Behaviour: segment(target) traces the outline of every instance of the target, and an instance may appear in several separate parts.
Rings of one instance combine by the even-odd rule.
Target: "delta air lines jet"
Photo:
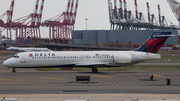
[[[160,59],[161,55],[160,54],[156,54],[160,48],[167,39],[169,37],[175,35],[171,35],[171,32],[153,32],[147,41],[139,48],[135,50],[131,51],[63,51],[37,52],[23,52],[16,54],[12,57],[11,58],[4,61],[3,64],[4,65],[11,68],[13,73],[15,72],[15,68],[53,68],[58,67],[56,68],[63,67],[83,67],[92,68],[92,72],[96,73],[97,72],[98,72],[97,68],[106,67],[119,67],[124,66],[131,65],[145,61],[155,59]]]

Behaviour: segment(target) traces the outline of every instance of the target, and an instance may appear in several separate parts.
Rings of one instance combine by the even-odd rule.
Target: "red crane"
[[[74,26],[77,12],[78,5],[78,1],[80,0],[76,0],[76,2],[74,11],[73,13],[74,4],[74,0],[68,0],[68,3],[67,10],[61,14],[56,16],[44,21],[45,22],[40,25],[44,26],[49,27],[49,38],[54,40],[57,39],[58,41],[58,43],[60,43],[60,39],[65,39],[69,40],[69,43],[72,43],[72,31],[74,30]],[[65,43],[64,40],[63,43]]]
[[[1,32],[5,30],[6,29],[7,30],[7,34],[6,38],[7,40],[7,44],[12,44],[11,39],[12,41],[11,30],[12,18],[13,14],[14,4],[15,0],[11,0],[11,2],[10,9],[5,12],[5,13],[0,16],[0,28],[1,26],[0,30]],[[7,14],[7,21],[5,24],[4,21],[1,19],[5,16],[6,16]]]
[[[169,5],[172,10],[172,11],[174,14],[176,18],[179,22],[179,28],[180,26],[180,2],[178,2],[175,0],[167,0],[167,1]]]
[[[37,42],[38,38],[41,38],[40,29],[39,30],[40,24],[40,23],[42,15],[43,10],[44,0],[42,0],[41,4],[41,8],[39,14],[37,13],[38,11],[39,0],[36,0],[34,13],[32,13],[28,15],[18,19],[14,20],[13,21],[11,27],[16,30],[16,43],[20,44],[24,44],[28,43],[25,41],[29,38],[31,41],[31,43],[35,43],[36,40]]]

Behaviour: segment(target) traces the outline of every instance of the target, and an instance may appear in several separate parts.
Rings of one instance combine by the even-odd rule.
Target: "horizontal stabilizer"
[[[175,35],[155,35],[152,37],[157,38],[162,38],[173,37],[177,35]]]

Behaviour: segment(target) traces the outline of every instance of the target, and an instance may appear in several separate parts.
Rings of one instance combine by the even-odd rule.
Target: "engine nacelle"
[[[123,54],[119,55],[115,55],[114,58],[114,62],[117,63],[136,63],[141,61],[140,57],[132,55],[126,55]]]

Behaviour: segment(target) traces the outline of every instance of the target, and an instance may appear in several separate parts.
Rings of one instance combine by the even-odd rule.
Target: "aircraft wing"
[[[92,63],[78,63],[74,65],[76,66],[97,66],[102,65],[109,64],[109,62],[96,62]]]

